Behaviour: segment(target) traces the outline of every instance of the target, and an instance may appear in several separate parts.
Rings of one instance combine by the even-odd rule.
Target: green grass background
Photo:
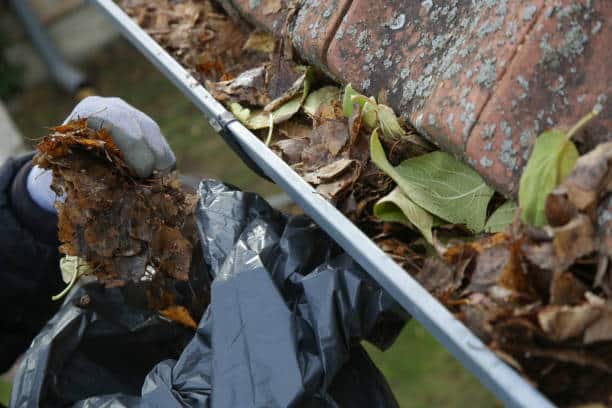
[[[182,172],[201,177],[214,177],[233,184],[245,190],[254,191],[266,196],[280,191],[277,187],[259,178],[247,169],[211,129],[200,112],[140,55],[125,42],[119,41],[98,54],[85,67],[96,85],[97,94],[108,96],[119,96],[150,115],[158,122],[177,156],[179,168]],[[387,378],[402,407],[491,407],[500,406],[491,394],[416,322],[410,322],[392,347],[384,353],[366,344],[368,352]],[[62,122],[76,102],[49,83],[26,90],[10,102],[12,114],[23,134],[32,142],[45,135],[45,128]],[[7,385],[0,383],[0,398],[6,398]]]

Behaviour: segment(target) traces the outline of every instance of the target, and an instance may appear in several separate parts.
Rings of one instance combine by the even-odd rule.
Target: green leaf
[[[508,200],[497,209],[489,218],[484,228],[484,232],[492,233],[501,232],[505,230],[507,226],[511,224],[514,219],[518,206],[515,201]]]
[[[601,106],[597,105],[594,110],[580,119],[565,135],[562,131],[555,129],[542,133],[536,140],[531,154],[522,174],[519,187],[519,204],[521,208],[521,219],[526,223],[538,227],[546,225],[545,212],[545,204],[547,196],[572,172],[578,159],[579,154],[571,138],[592,119],[601,112]]]
[[[565,133],[559,130],[552,130],[543,133],[536,140],[531,155],[520,179],[519,192],[519,201],[522,221],[530,225],[541,227],[547,223],[545,216],[545,206],[546,198],[563,180],[573,169],[579,156],[577,149],[573,142],[567,139]]]
[[[378,116],[378,112],[377,105],[373,100],[368,100],[363,103],[362,108],[362,120],[368,127],[372,129],[377,126]]]
[[[304,100],[303,109],[305,113],[311,116],[315,116],[321,105],[327,105],[331,106],[333,102],[339,99],[341,90],[339,88],[332,86],[325,86],[309,94],[305,101]]]
[[[427,241],[431,244],[433,243],[432,228],[434,223],[433,216],[409,199],[398,186],[392,192],[378,201],[374,207],[374,215],[383,221],[388,222],[397,222],[418,229]]]
[[[378,104],[378,117],[380,128],[385,136],[392,139],[396,139],[406,135],[404,130],[401,126],[395,114],[391,108],[382,104]]]
[[[230,109],[231,111],[241,123],[245,124],[248,120],[251,115],[251,111],[247,108],[243,108],[242,105],[236,102],[234,102],[230,104]]]
[[[377,105],[376,100],[372,97],[367,97],[359,93],[352,88],[351,84],[349,84],[345,87],[345,91],[343,97],[343,112],[346,117],[351,118],[353,111],[353,104],[358,103],[362,109],[362,115],[364,122],[373,128],[376,126],[377,110]]]
[[[371,136],[371,157],[373,162],[396,182],[405,195],[418,205],[435,216],[454,224],[465,224],[471,231],[478,232],[483,230],[485,223],[487,206],[494,192],[473,169],[446,153],[437,151],[406,160],[395,168],[388,162],[376,129]]]
[[[353,105],[352,96],[363,96],[353,89],[350,83],[345,86],[343,98],[343,112],[346,117],[349,118],[352,116],[353,109]]]

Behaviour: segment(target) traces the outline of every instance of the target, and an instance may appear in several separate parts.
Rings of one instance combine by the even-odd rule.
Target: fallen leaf
[[[477,232],[482,231],[485,225],[487,206],[493,194],[492,190],[473,169],[444,152],[434,152],[403,161],[399,166],[393,167],[388,161],[375,130],[371,138],[370,153],[373,162],[396,182],[406,196],[422,208],[446,221],[457,224],[464,224],[471,230]]]
[[[376,128],[377,120],[377,105],[375,99],[371,97],[368,98],[354,90],[349,82],[345,88],[343,96],[343,109],[344,115],[349,119],[352,115],[355,103],[361,107],[362,122],[372,129]]]
[[[612,160],[612,142],[607,142],[599,145],[590,152],[579,158],[574,169],[565,180],[563,185],[567,192],[569,200],[580,210],[584,210],[595,205],[599,197],[607,192],[612,192],[612,167],[609,165]]]
[[[325,86],[310,93],[304,102],[303,107],[304,112],[310,116],[315,117],[318,112],[325,106],[332,106],[334,102],[339,100],[340,94],[340,89],[336,87],[332,86]]]
[[[567,196],[567,190],[562,186],[556,189],[547,196],[545,204],[545,215],[550,226],[557,227],[567,224],[571,219],[577,215],[577,209],[570,201]]]
[[[431,293],[438,298],[445,298],[449,296],[461,287],[463,276],[461,268],[452,268],[441,260],[434,257],[428,257],[425,261],[423,266],[419,272],[414,275],[414,278]]]
[[[563,270],[570,266],[579,258],[592,252],[596,249],[595,242],[595,232],[592,223],[588,217],[583,214],[579,214],[567,224],[553,229],[554,233],[553,245],[554,251],[554,260],[557,270]]]
[[[559,341],[564,341],[571,338],[582,336],[587,328],[602,314],[600,308],[587,304],[576,306],[549,306],[540,311],[537,316],[540,325],[544,331],[552,340]]]
[[[275,142],[271,147],[271,149],[279,154],[279,155],[287,164],[292,165],[301,162],[302,157],[302,153],[307,146],[309,145],[309,141],[306,139],[286,139]]]
[[[197,328],[197,324],[186,308],[182,306],[178,305],[174,305],[160,311],[159,313],[163,316],[170,320],[195,330]]]
[[[492,233],[502,232],[511,224],[515,217],[518,206],[514,201],[508,200],[503,204],[490,216],[485,225],[484,230],[485,232]]]
[[[272,34],[265,32],[257,31],[251,33],[243,47],[244,51],[245,50],[255,51],[265,53],[272,53],[275,48],[275,40]]]
[[[550,291],[550,299],[549,303],[553,305],[576,305],[584,301],[587,290],[586,286],[571,273],[572,272],[564,271],[555,273],[551,282]]]
[[[375,216],[385,222],[397,222],[418,230],[429,243],[433,243],[432,229],[433,225],[433,216],[413,202],[405,195],[399,187],[396,187],[391,193],[377,202],[373,210]]]
[[[531,154],[520,180],[518,197],[523,222],[533,226],[540,227],[546,224],[545,211],[545,204],[547,196],[572,172],[580,155],[570,138],[596,114],[592,112],[577,123],[567,134],[559,130],[551,130],[543,133],[536,140]]]
[[[380,128],[384,136],[391,139],[398,139],[406,135],[406,133],[400,124],[397,117],[391,108],[385,105],[379,104],[377,107],[378,119]]]
[[[234,79],[226,81],[216,82],[206,81],[206,87],[214,98],[222,102],[241,102],[256,106],[263,106],[269,103],[270,99],[265,91],[266,75],[265,67],[261,66],[246,71],[242,73]]]
[[[316,185],[332,180],[337,177],[352,166],[354,166],[358,163],[356,161],[348,159],[341,159],[315,170],[315,171],[303,174],[303,179],[309,183]]]

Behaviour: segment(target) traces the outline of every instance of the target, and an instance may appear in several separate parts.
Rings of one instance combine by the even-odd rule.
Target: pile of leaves
[[[198,197],[182,190],[176,172],[167,175],[155,174],[145,180],[135,177],[122,159],[123,155],[105,129],[95,130],[88,127],[86,119],[80,119],[55,128],[38,143],[34,163],[53,172],[52,189],[63,199],[57,202],[60,252],[67,256],[62,265],[64,272],[73,262],[85,269],[72,271],[71,282],[84,272],[92,274],[102,283],[109,287],[131,284],[146,289],[150,306],[169,315],[182,314],[184,318],[180,320],[196,327],[186,310],[177,310],[179,297],[175,289],[175,283],[188,284],[197,265],[192,260],[199,249],[194,213]],[[207,302],[206,288],[197,288],[201,299],[190,299],[197,303]],[[194,309],[203,310],[201,303]]]
[[[567,133],[555,129],[539,136],[521,182],[518,203],[503,197],[490,188],[476,171],[450,154],[439,151],[398,118],[386,104],[384,93],[374,98],[358,94],[349,84],[343,91],[323,75],[297,61],[285,35],[278,40],[247,28],[240,47],[260,60],[246,59],[242,69],[219,78],[205,77],[206,88],[292,168],[356,224],[388,254],[416,278],[503,359],[528,378],[552,400],[564,406],[593,402],[612,404],[612,262],[612,155],[610,142],[581,157],[571,139],[591,117],[588,116]],[[176,50],[182,47],[192,49],[189,42],[165,47],[193,72],[198,67],[187,61]],[[164,45],[170,35],[156,33],[149,24],[140,24]],[[172,9],[191,1],[179,1],[166,6]]]
[[[578,160],[574,169],[558,188],[547,196],[543,215],[547,221],[545,227],[537,228],[517,221],[506,232],[445,248],[441,251],[443,261],[432,258],[427,260],[416,276],[424,286],[438,297],[504,360],[537,383],[538,387],[556,402],[566,406],[596,402],[610,404],[612,399],[612,266],[610,259],[612,252],[612,141],[601,145]]]
[[[121,7],[161,45],[167,50],[200,81],[209,80],[215,81],[229,79],[249,68],[257,65],[266,59],[264,55],[244,47],[252,28],[245,24],[238,24],[226,15],[222,8],[209,1],[190,0],[186,1],[160,0],[121,0]]]

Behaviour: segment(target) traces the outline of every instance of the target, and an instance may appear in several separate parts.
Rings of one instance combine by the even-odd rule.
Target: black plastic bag
[[[383,349],[392,343],[403,326],[405,316],[399,307],[359,266],[340,250],[328,236],[304,216],[288,217],[276,211],[257,195],[238,191],[218,181],[203,181],[199,187],[200,203],[196,214],[205,262],[212,278],[211,301],[202,318],[196,333],[166,320],[155,313],[126,301],[126,288],[105,289],[96,283],[87,284],[72,292],[58,313],[34,340],[15,377],[10,407],[61,406],[93,407],[178,406],[251,407],[283,407],[296,406],[319,407],[397,407],[396,402],[386,382],[358,342],[364,338]]]

